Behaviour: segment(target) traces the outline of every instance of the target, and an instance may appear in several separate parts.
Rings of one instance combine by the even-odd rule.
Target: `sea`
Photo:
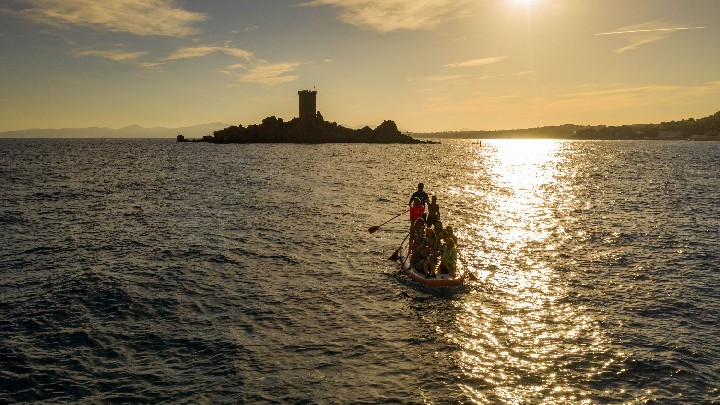
[[[240,144],[177,143],[172,139],[1,139],[0,144],[0,403],[344,404],[720,404],[720,142],[663,141],[442,140],[440,144],[394,145],[356,144]],[[419,181],[439,202],[442,222],[456,229],[461,260],[473,276],[463,287],[431,290],[407,279],[389,258],[408,234],[407,204]]]

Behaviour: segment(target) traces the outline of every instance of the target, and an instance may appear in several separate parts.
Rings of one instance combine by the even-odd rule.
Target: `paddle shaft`
[[[410,211],[410,208],[407,208],[409,209],[391,218],[380,225],[369,228],[368,232],[373,233],[382,226],[393,220],[398,217]]]

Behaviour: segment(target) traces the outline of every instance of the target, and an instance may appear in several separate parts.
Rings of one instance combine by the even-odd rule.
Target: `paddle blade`
[[[401,249],[397,249],[397,250],[393,252],[393,253],[389,258],[389,260],[396,261],[398,260],[399,250]]]
[[[373,226],[372,228],[371,226],[368,230],[369,233],[372,234],[377,231],[380,227],[381,226]]]

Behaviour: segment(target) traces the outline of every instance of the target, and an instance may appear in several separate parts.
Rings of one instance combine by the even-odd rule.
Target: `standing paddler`
[[[428,197],[427,193],[423,191],[425,185],[421,182],[422,183],[418,183],[417,190],[412,195],[409,203],[411,207],[410,210],[410,245],[412,248],[414,240],[416,239],[413,231],[418,219],[422,218],[425,212],[425,208],[427,204]]]
[[[410,198],[409,205],[412,206],[414,198],[419,198],[422,205],[425,207],[427,206],[428,198],[429,198],[427,193],[423,191],[425,185],[421,182],[422,183],[418,183],[417,189],[418,190],[414,192]]]

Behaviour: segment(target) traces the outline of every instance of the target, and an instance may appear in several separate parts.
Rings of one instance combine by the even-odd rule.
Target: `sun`
[[[532,5],[535,1],[536,0],[509,0],[513,5],[524,6],[528,6]]]

